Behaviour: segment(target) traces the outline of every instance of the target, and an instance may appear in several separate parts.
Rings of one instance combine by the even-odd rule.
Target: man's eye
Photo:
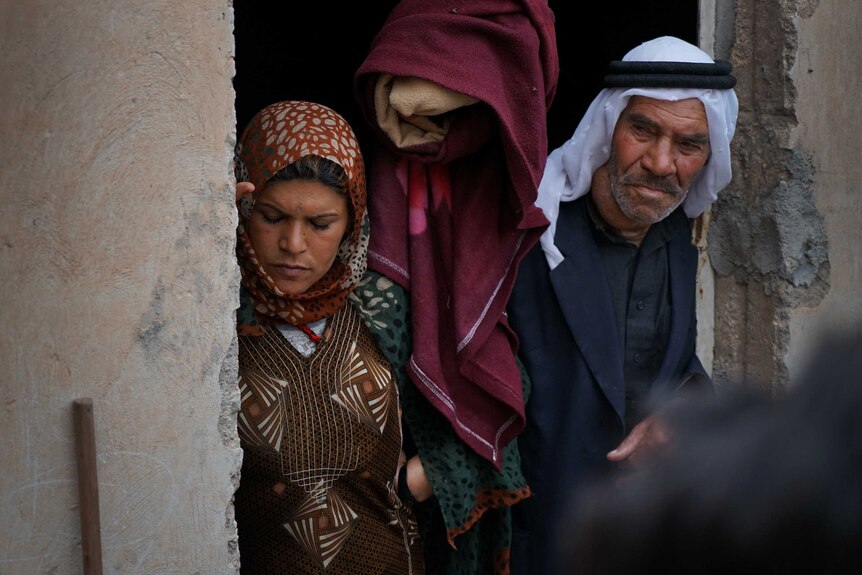
[[[648,135],[652,132],[650,130],[647,126],[636,124],[635,123],[632,127],[634,132],[638,135]]]
[[[692,154],[696,154],[702,152],[703,146],[699,144],[691,142],[682,142],[680,145],[681,150],[686,153]]]

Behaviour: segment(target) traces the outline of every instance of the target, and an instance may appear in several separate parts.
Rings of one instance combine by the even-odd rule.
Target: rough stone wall
[[[716,272],[714,375],[719,381],[760,385],[776,391],[784,386],[822,330],[836,330],[859,324],[862,316],[858,293],[859,258],[852,255],[859,237],[860,205],[858,190],[860,186],[858,114],[845,95],[858,92],[862,45],[857,33],[862,16],[862,3],[791,0],[736,0],[731,56],[739,83],[740,117],[733,145],[734,179],[713,208],[713,221],[709,236],[709,255]]]
[[[233,16],[230,1],[170,0],[61,2],[0,2],[0,110],[0,192],[4,206],[0,212],[0,389],[2,393],[0,489],[0,574],[81,573],[82,569],[71,401],[90,396],[94,402],[104,572],[108,573],[236,573],[236,535],[231,501],[240,460],[234,417],[236,411],[235,306],[239,278],[233,250],[236,221],[231,160],[234,141]]]

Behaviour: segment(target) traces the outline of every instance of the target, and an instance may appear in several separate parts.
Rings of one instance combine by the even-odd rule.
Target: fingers
[[[649,418],[635,426],[632,430],[615,449],[611,451],[607,454],[607,458],[611,461],[619,462],[628,459],[638,448],[643,441],[647,434],[650,423]]]
[[[433,495],[433,487],[426,475],[420,458],[417,454],[407,461],[407,480],[409,489],[416,501],[420,502],[424,501]]]
[[[241,197],[245,195],[254,191],[255,187],[251,182],[239,181],[236,185],[236,201],[239,201]]]
[[[671,435],[663,421],[655,416],[650,416],[635,426],[629,434],[616,448],[607,454],[608,460],[616,462],[626,461],[634,467],[641,467],[649,463],[670,441]]]

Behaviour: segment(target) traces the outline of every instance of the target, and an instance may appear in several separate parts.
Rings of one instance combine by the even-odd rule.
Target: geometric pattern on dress
[[[412,575],[413,571],[413,558],[411,550],[411,546],[419,539],[420,535],[417,522],[409,509],[403,503],[398,496],[394,486],[394,482],[387,482],[388,493],[387,497],[389,505],[387,512],[389,519],[388,524],[400,529],[408,560],[408,575]]]
[[[303,500],[290,516],[284,526],[289,533],[310,556],[323,568],[327,568],[329,564],[343,548],[344,544],[358,521],[358,515],[332,490],[326,489],[309,495]]]
[[[385,429],[390,404],[395,398],[394,387],[391,383],[391,374],[388,364],[383,364],[373,356],[362,351],[354,339],[342,367],[342,377],[337,389],[331,396],[334,401],[357,416],[359,420],[381,435]]]
[[[284,418],[279,399],[282,395],[283,388],[287,386],[287,382],[280,379],[271,377],[254,370],[240,368],[239,386],[241,401],[241,407],[238,417],[238,430],[240,437],[257,448],[279,452],[284,431]]]

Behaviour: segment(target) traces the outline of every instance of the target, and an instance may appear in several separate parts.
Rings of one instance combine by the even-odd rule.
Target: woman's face
[[[288,295],[294,296],[305,292],[329,270],[335,259],[340,244],[348,228],[349,214],[346,198],[331,187],[318,181],[300,180],[270,181],[257,197],[248,224],[249,237],[263,267],[281,291]]]

